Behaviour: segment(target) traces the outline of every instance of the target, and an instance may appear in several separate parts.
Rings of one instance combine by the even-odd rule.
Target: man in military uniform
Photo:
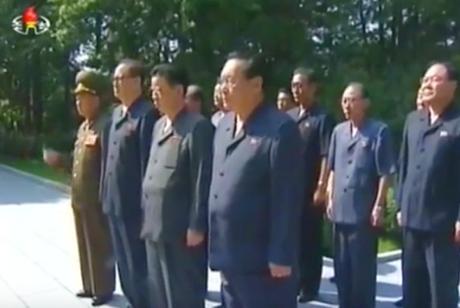
[[[457,70],[449,63],[436,62],[429,66],[421,81],[420,96],[425,108],[410,113],[406,120],[401,148],[397,203],[399,207],[398,218],[403,231],[403,306],[408,308],[423,307],[441,307],[450,308],[457,307],[459,274],[458,249],[457,245],[460,238],[459,220],[460,190],[460,109],[454,104],[459,77]]]
[[[102,211],[102,207],[99,198],[99,186],[101,166],[102,136],[107,120],[102,114],[102,96],[108,88],[103,76],[93,71],[81,71],[76,78],[77,86],[75,90],[77,111],[85,119],[78,130],[73,157],[71,199],[76,228],[83,289],[77,293],[77,297],[88,297],[93,299],[93,306],[102,305],[111,299],[115,284],[114,263],[109,231],[106,219]],[[45,158],[46,162],[56,167],[60,159],[49,154]]]
[[[157,117],[152,103],[144,99],[142,95],[142,88],[144,76],[144,66],[137,61],[128,59],[123,61],[116,67],[113,77],[114,95],[122,102],[113,111],[111,124],[103,158],[103,177],[101,193],[104,212],[108,218],[122,289],[131,305],[135,308],[150,308],[148,290],[148,282],[145,243],[140,237],[142,222],[141,195],[142,182],[149,155],[153,127]]]
[[[316,100],[316,95],[318,84],[318,79],[314,71],[300,66],[294,71],[291,84],[293,95],[298,107],[289,110],[288,113],[297,124],[302,138],[304,166],[303,175],[306,179],[306,184],[303,188],[304,192],[300,220],[300,253],[299,257],[300,269],[299,302],[303,303],[314,300],[318,296],[322,274],[323,256],[323,217],[326,205],[326,194],[328,170],[326,161],[329,149],[330,138],[335,125],[335,120],[322,108]]]
[[[332,135],[328,162],[331,173],[331,193],[327,211],[334,224],[334,266],[337,283],[339,302],[340,308],[374,308],[375,304],[377,260],[377,229],[382,227],[384,210],[387,190],[391,176],[395,171],[395,164],[389,129],[386,124],[369,118],[367,113],[368,109],[369,98],[362,83],[351,83],[345,90],[342,97],[342,109],[347,120],[336,126]]]

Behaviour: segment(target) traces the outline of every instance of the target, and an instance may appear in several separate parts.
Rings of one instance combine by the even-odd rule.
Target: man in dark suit
[[[145,243],[140,237],[141,226],[142,222],[141,195],[142,182],[149,155],[153,126],[157,118],[151,102],[142,98],[143,66],[136,60],[123,60],[116,68],[113,77],[114,94],[120,100],[121,104],[115,108],[112,114],[112,123],[106,140],[105,153],[103,153],[103,176],[101,193],[104,212],[108,218],[122,289],[131,305],[135,308],[146,308],[150,307],[147,290],[147,273]]]
[[[159,109],[165,115],[155,124],[154,135],[149,160],[143,184],[143,198],[144,220],[142,235],[146,240],[148,265],[153,307],[176,308],[204,308],[207,285],[207,247],[206,242],[209,188],[212,169],[212,146],[214,129],[211,122],[198,113],[187,109],[184,98],[188,83],[186,72],[171,64],[162,64],[153,68],[151,75],[151,85],[152,97]]]
[[[369,118],[367,114],[369,98],[362,83],[351,83],[345,90],[342,97],[342,108],[347,121],[336,126],[332,135],[328,161],[332,186],[327,212],[334,224],[334,268],[337,281],[339,304],[340,308],[374,308],[375,304],[377,260],[377,228],[383,227],[383,217],[388,185],[392,174],[396,171],[394,156],[389,130],[386,124]]]
[[[291,84],[293,96],[298,106],[288,111],[289,115],[296,121],[302,138],[304,165],[303,175],[306,179],[300,219],[300,250],[299,259],[300,271],[299,302],[303,303],[313,300],[318,296],[322,274],[323,228],[323,217],[326,205],[326,191],[328,179],[327,158],[329,148],[330,138],[336,122],[325,110],[321,108],[316,100],[316,95],[318,78],[313,70],[300,67],[294,71]]]
[[[420,87],[417,94],[416,105],[416,109],[419,110],[424,110],[425,108],[425,104],[423,100],[423,95],[422,90]],[[398,307],[402,307],[403,305],[403,300],[404,299],[400,298],[393,304]],[[397,218],[399,225],[400,223],[400,215],[399,214]],[[404,259],[403,257],[402,259]]]
[[[215,133],[212,183],[210,190],[210,240],[210,265],[212,269],[220,271],[223,283],[222,287],[226,308],[242,307],[247,308],[291,308],[296,307],[298,236],[298,218],[300,207],[302,181],[300,173],[302,164],[301,155],[301,142],[298,130],[294,122],[287,115],[264,103],[264,63],[260,57],[237,53],[229,55],[221,73],[221,89],[225,103],[231,111],[221,121]]]
[[[401,148],[397,203],[399,207],[398,219],[403,229],[403,307],[442,307],[448,308],[457,307],[458,297],[457,289],[459,277],[458,250],[455,244],[460,238],[460,230],[455,227],[459,212],[460,196],[460,111],[454,104],[455,92],[457,88],[458,73],[450,63],[437,63],[430,65],[421,81],[421,98],[427,108],[410,113],[406,120]]]

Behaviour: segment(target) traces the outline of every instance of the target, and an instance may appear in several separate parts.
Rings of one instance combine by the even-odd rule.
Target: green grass
[[[56,170],[50,167],[43,162],[39,160],[25,160],[13,158],[8,157],[0,156],[0,163],[4,164],[22,171],[51,180],[65,184],[68,184],[70,180],[70,175],[61,170]]]
[[[379,238],[379,242],[378,249],[379,253],[397,250],[402,248],[401,247],[401,243],[395,236],[391,236],[385,234]]]

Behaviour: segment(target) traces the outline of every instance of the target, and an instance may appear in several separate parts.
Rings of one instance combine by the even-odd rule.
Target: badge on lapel
[[[369,143],[369,141],[366,137],[366,139],[361,140],[361,146],[364,148],[368,147]]]
[[[135,124],[130,121],[129,120],[126,124],[126,135],[130,136],[131,135],[135,132],[136,129]]]
[[[310,126],[310,122],[306,121],[308,122],[305,122],[304,126],[305,128],[309,128]]]
[[[255,137],[251,137],[249,143],[254,146],[256,146],[260,144],[260,139]]]
[[[97,134],[93,133],[89,133],[85,138],[84,144],[87,146],[95,146],[97,144],[98,136]]]
[[[443,130],[441,131],[440,132],[440,137],[447,137],[448,136],[448,132]]]

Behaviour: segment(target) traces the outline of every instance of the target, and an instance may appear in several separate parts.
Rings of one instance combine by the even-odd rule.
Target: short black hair
[[[197,100],[203,103],[204,103],[204,93],[201,87],[197,85],[193,84],[194,85],[190,85],[187,87],[187,91],[186,93],[190,95],[190,96],[193,100]],[[191,87],[192,89],[189,94],[189,90]]]
[[[183,87],[183,91],[185,96],[189,82],[188,75],[186,71],[182,68],[174,64],[168,63],[164,63],[166,64],[161,64],[157,65],[151,70],[150,75],[152,77],[157,76],[165,78],[167,82],[171,85],[175,86],[179,85]]]
[[[234,51],[229,53],[226,59],[227,61],[235,59],[245,61],[247,65],[244,72],[247,79],[251,79],[255,77],[261,77],[265,84],[267,77],[267,64],[262,54],[261,53],[257,53],[246,51]]]
[[[133,59],[128,58],[121,60],[118,65],[126,65],[128,69],[129,78],[130,77],[138,77],[141,79],[141,83],[143,84],[145,79],[146,71],[144,64],[141,61]]]
[[[359,88],[359,89],[361,93],[361,97],[365,99],[370,99],[369,92],[367,88],[364,84],[364,83],[357,81],[352,81],[347,84],[346,88],[351,87],[355,88]]]
[[[447,72],[447,76],[450,81],[454,81],[458,82],[460,81],[460,77],[459,72],[453,63],[448,61],[431,61],[426,69],[427,70],[433,66],[436,65],[441,65],[445,67]]]
[[[294,70],[293,75],[300,75],[306,78],[309,83],[313,83],[317,84],[319,81],[319,77],[315,70],[314,69],[303,66],[299,66]]]
[[[290,89],[291,88],[286,87],[282,87],[278,89],[278,93],[283,93],[288,94],[291,98],[293,97],[292,92]]]

